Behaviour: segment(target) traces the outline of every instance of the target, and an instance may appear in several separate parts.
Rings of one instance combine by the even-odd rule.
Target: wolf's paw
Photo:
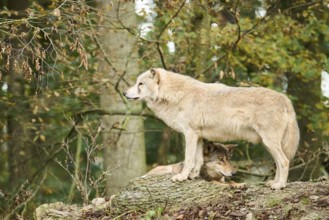
[[[175,175],[170,179],[174,182],[181,182],[185,180],[187,180],[188,177],[184,175],[180,174],[176,174],[178,175]]]
[[[270,180],[266,182],[266,186],[269,186],[270,187],[275,183],[274,180]]]
[[[247,184],[245,183],[238,183],[231,181],[233,182],[229,182],[230,187],[236,189],[247,189]]]
[[[189,178],[190,179],[194,179],[199,176],[200,172],[200,170],[197,170],[193,169],[189,175],[188,179]]]
[[[286,184],[281,182],[278,182],[270,181],[266,184],[268,185],[273,189],[278,190],[284,188],[285,188]],[[270,182],[272,183],[269,183]]]

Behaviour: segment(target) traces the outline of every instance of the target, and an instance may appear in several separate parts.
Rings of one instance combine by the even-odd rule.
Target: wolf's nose
[[[124,94],[122,95],[126,97],[126,92],[121,93]]]
[[[231,172],[232,176],[236,175],[237,171],[235,170]]]

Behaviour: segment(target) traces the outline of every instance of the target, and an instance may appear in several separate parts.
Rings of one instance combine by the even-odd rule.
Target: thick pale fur
[[[181,173],[173,176],[172,181],[181,181],[198,176],[203,163],[202,146],[202,139],[218,142],[245,140],[254,143],[262,142],[275,160],[276,166],[276,174],[274,180],[269,182],[270,187],[277,189],[285,187],[288,178],[289,162],[294,156],[299,142],[299,131],[294,110],[290,100],[283,94],[261,87],[231,87],[218,83],[209,84],[201,82],[190,77],[175,73],[159,68],[155,68],[142,73],[138,78],[136,84],[127,90],[124,94],[129,99],[144,100],[152,111],[170,127],[184,134],[186,143],[184,168]]]

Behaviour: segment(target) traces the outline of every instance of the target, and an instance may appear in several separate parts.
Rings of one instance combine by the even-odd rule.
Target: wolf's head
[[[231,176],[233,175],[237,172],[229,161],[231,157],[232,151],[235,145],[224,145],[215,143],[207,142],[204,146],[204,164],[201,171],[201,176],[203,176],[207,179],[213,180],[220,179],[224,176]]]
[[[151,69],[141,74],[137,79],[136,83],[126,91],[123,94],[126,98],[136,100],[144,100],[146,101],[154,99],[154,98],[157,93],[159,87],[160,79],[160,73],[158,69],[152,68]]]

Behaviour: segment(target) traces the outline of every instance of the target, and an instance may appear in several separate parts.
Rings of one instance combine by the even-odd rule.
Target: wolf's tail
[[[285,133],[283,137],[282,142],[283,151],[289,161],[291,161],[295,155],[295,154],[297,150],[300,138],[300,134],[299,129],[297,122],[295,113],[293,109],[292,108],[288,115],[290,116],[288,121]]]

